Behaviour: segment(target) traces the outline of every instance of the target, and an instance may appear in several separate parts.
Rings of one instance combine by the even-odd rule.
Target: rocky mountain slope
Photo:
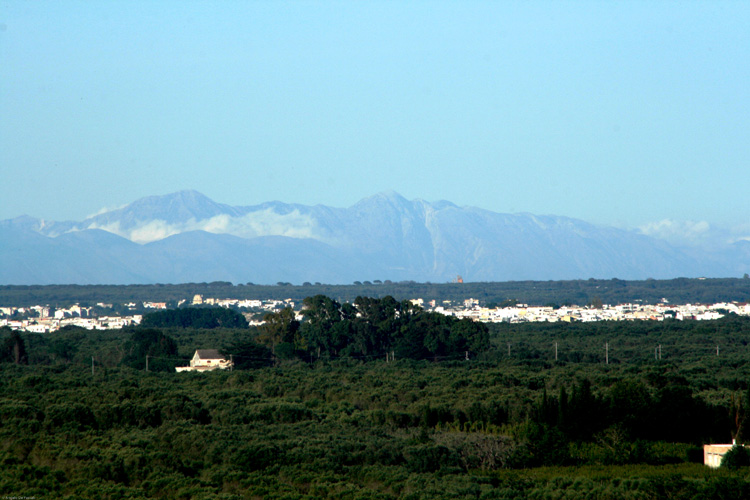
[[[729,246],[715,255],[674,247],[663,241],[630,231],[594,225],[566,217],[497,213],[472,207],[460,207],[445,201],[407,200],[395,192],[381,193],[365,199],[348,208],[297,205],[274,202],[236,207],[218,203],[195,191],[184,191],[168,195],[146,197],[126,206],[79,221],[45,221],[26,216],[0,222],[0,284],[101,283],[165,283],[219,281],[266,283],[315,281],[335,283],[380,279],[444,282],[461,275],[468,281],[542,280],[604,278],[634,279],[709,276],[739,276],[749,268],[750,254],[746,245]]]

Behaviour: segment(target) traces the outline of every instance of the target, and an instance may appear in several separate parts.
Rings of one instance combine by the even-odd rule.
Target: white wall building
[[[231,361],[229,361],[215,349],[200,349],[195,351],[194,355],[190,362],[190,366],[184,367],[176,367],[176,372],[191,371],[209,371],[217,369],[227,369],[232,367]]]

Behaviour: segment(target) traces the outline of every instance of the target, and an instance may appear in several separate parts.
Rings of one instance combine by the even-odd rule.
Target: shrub
[[[723,456],[721,463],[721,468],[734,469],[750,466],[750,451],[742,445],[735,445]]]

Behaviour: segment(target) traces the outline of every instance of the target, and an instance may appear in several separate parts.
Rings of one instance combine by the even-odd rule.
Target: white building
[[[735,445],[733,444],[706,444],[704,447],[704,464],[709,467],[714,468],[719,468],[724,455]]]
[[[223,356],[215,349],[200,349],[195,351],[194,355],[190,362],[190,366],[184,367],[176,367],[176,372],[191,371],[209,371],[217,369],[226,369],[231,368],[232,363]]]

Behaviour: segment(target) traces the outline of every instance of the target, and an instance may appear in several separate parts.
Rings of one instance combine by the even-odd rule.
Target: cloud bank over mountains
[[[670,219],[665,219],[641,226],[639,230],[643,234],[667,241],[671,244],[679,246],[698,247],[708,249],[713,249],[743,241],[750,241],[750,223],[729,228],[720,227],[705,221],[677,221]]]
[[[718,230],[705,223],[678,223],[667,220],[640,228],[640,232],[597,226],[571,218],[525,214],[500,214],[472,207],[459,207],[446,201],[407,200],[395,192],[379,193],[346,208],[298,205],[274,202],[238,207],[220,204],[193,190],[143,198],[126,206],[101,212],[82,221],[44,221],[25,216],[0,222],[0,284],[95,283],[133,283],[222,281],[263,283],[316,281],[334,283],[381,279],[443,282],[461,274],[468,281],[485,281],[608,278],[634,279],[709,276],[741,276],[750,269],[750,242],[729,234],[718,237]]]
[[[268,204],[251,207],[234,207],[218,204],[196,191],[182,191],[171,195],[148,197],[115,209],[104,209],[80,222],[60,222],[42,221],[37,231],[51,237],[72,232],[98,229],[112,233],[139,244],[151,243],[179,234],[194,231],[203,231],[214,234],[228,234],[247,239],[265,236],[283,236],[293,238],[325,239],[316,221],[296,208],[279,211],[278,204]]]
[[[262,236],[283,236],[293,238],[310,238],[319,239],[315,221],[308,216],[303,215],[296,211],[286,214],[277,214],[271,208],[238,216],[226,214],[217,215],[207,219],[197,220],[193,218],[186,221],[171,223],[164,220],[145,220],[128,227],[122,227],[121,222],[117,221],[100,225],[96,221],[87,226],[76,227],[72,230],[100,229],[123,237],[133,242],[142,244],[160,240],[174,235],[192,231],[203,231],[214,234],[229,234],[244,238],[254,238]]]

